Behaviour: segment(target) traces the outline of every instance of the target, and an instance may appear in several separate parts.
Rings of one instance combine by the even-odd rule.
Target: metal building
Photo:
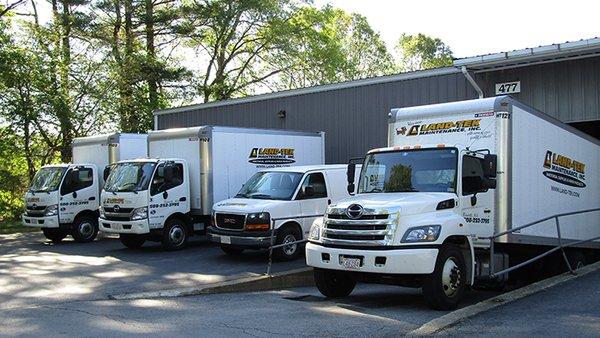
[[[600,38],[590,39],[455,60],[454,66],[286,91],[228,100],[155,111],[155,129],[163,129],[204,125],[213,125],[326,131],[326,159],[328,163],[345,163],[349,158],[362,156],[368,149],[385,146],[387,138],[387,114],[394,108],[471,99],[482,95],[486,97],[502,94],[509,94],[521,101],[547,114],[600,139]]]

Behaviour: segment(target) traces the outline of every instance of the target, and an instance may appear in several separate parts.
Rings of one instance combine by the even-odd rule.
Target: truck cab
[[[188,165],[184,159],[138,159],[129,161],[122,161],[107,167],[105,171],[106,181],[101,196],[100,214],[98,221],[102,232],[119,234],[121,242],[129,248],[140,248],[146,240],[159,241],[167,250],[174,250],[182,248],[193,231],[193,222],[189,214],[190,210],[190,191]]]
[[[76,241],[83,243],[93,241],[98,232],[97,216],[98,212],[98,198],[99,186],[97,168],[94,164],[62,164],[58,165],[48,165],[41,168],[34,177],[29,188],[24,197],[25,211],[22,217],[23,226],[40,227],[47,238],[54,242],[59,242],[70,233]]]
[[[274,245],[296,242],[306,237],[314,219],[324,213],[328,205],[350,196],[345,189],[346,165],[319,165],[317,166],[302,166],[271,169],[258,172],[247,181],[235,197],[216,203],[213,207],[213,225],[208,228],[207,234],[210,241],[220,244],[221,249],[228,254],[239,254],[246,249],[264,249]],[[300,255],[300,247],[297,243],[274,250],[275,256],[281,260],[294,260]],[[272,244],[270,231],[274,231]]]

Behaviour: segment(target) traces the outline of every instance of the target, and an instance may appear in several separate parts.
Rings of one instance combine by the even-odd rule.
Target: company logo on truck
[[[544,158],[543,167],[551,170],[543,171],[543,175],[550,179],[559,183],[574,187],[582,188],[586,187],[585,181],[585,164],[564,155],[548,150]]]
[[[454,133],[480,130],[480,123],[481,119],[469,119],[467,120],[450,121],[427,124],[418,124],[412,125],[408,131],[407,136],[428,135],[433,134]],[[396,129],[396,135],[404,135],[406,132],[406,127],[401,127]]]
[[[294,156],[295,149],[291,148],[253,148],[250,153],[249,158],[250,163],[265,165],[279,165],[290,164],[295,163],[295,154]]]

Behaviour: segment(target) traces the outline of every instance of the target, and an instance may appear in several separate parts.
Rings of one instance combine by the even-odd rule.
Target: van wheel
[[[54,243],[59,243],[67,236],[67,232],[64,231],[60,229],[54,228],[42,228],[43,233],[45,237]]]
[[[586,261],[585,256],[581,250],[575,250],[571,251],[567,251],[567,258],[571,267],[573,270],[577,270],[584,267],[586,265]]]
[[[119,238],[122,244],[128,248],[133,249],[137,249],[141,247],[144,243],[145,241],[145,237],[140,235],[126,234],[121,234],[120,233]]]
[[[229,255],[236,256],[241,254],[244,250],[244,249],[229,245],[221,245],[220,247],[223,252]]]
[[[71,234],[75,241],[79,243],[88,243],[93,241],[96,237],[98,233],[98,222],[96,218],[89,216],[83,216],[77,218],[73,224]]]
[[[185,223],[181,220],[177,218],[169,220],[166,226],[163,231],[161,242],[163,247],[167,250],[170,251],[178,250],[184,248],[187,242],[188,235]]]
[[[456,245],[446,244],[441,248],[436,261],[434,272],[426,277],[423,284],[423,294],[428,304],[433,308],[439,310],[448,310],[455,309],[458,305],[464,294],[466,283],[466,264],[462,252]]]
[[[348,273],[340,271],[315,268],[314,271],[314,277],[315,283],[320,293],[329,298],[338,298],[345,297],[351,294],[356,284],[356,282]]]
[[[282,261],[290,261],[298,258],[301,252],[300,245],[298,244],[291,244],[286,246],[275,249],[274,254],[275,258]],[[275,243],[277,245],[294,242],[300,240],[302,236],[297,230],[292,227],[286,227],[278,233]]]

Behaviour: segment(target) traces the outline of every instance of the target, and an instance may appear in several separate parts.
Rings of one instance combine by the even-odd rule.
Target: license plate
[[[231,244],[231,237],[227,236],[221,236],[220,239],[221,239],[221,243],[226,244]]]
[[[112,227],[113,229],[118,230],[123,230],[122,225],[120,224],[113,224]]]
[[[359,258],[352,258],[340,257],[340,262],[343,267],[349,269],[356,269],[360,268],[361,263],[361,259]]]

